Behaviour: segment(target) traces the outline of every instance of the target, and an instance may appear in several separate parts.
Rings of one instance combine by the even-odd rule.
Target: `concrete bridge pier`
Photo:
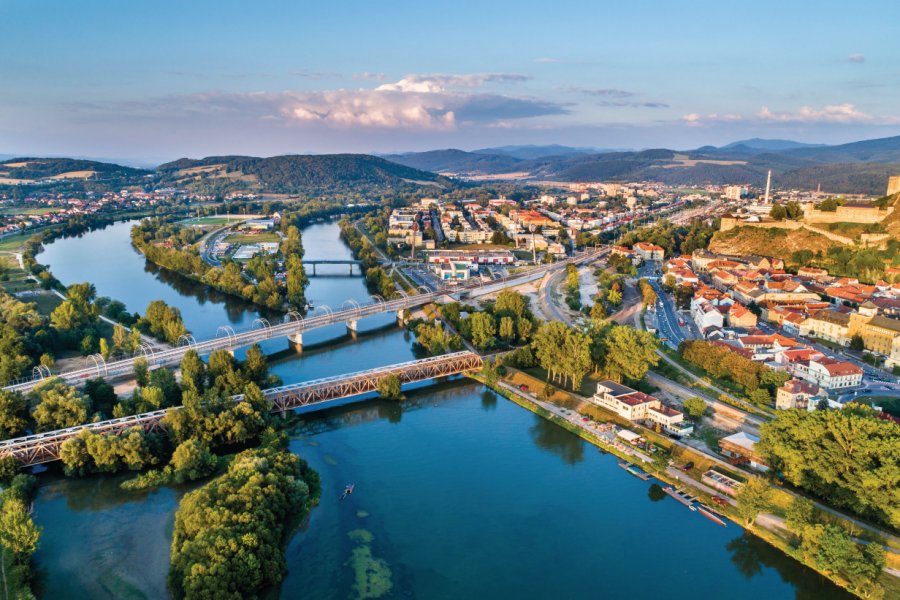
[[[403,326],[406,324],[405,313],[405,309],[401,309],[397,311],[397,317],[398,325]]]
[[[347,329],[353,339],[356,339],[358,332],[358,322],[355,318],[354,320],[347,321],[346,324]]]
[[[288,338],[289,346],[297,351],[298,353],[302,351],[303,342],[302,337],[302,332],[297,332]]]

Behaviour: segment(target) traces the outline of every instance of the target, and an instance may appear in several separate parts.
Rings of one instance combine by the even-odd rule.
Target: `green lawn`
[[[185,219],[179,223],[186,225],[192,224],[201,225],[225,225],[229,223],[237,223],[247,219],[245,218],[238,217],[212,216],[208,216],[206,217]]]
[[[224,241],[230,244],[249,244],[273,242],[277,243],[281,243],[281,237],[275,233],[262,233],[254,235],[242,234],[233,234],[226,237]]]
[[[21,207],[16,207],[6,207],[0,208],[0,214],[5,215],[24,215],[28,216],[35,215],[43,215],[43,214],[60,212],[65,209],[58,207],[33,207],[29,208]]]

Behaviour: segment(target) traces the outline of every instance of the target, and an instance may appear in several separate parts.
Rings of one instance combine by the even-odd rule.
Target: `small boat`
[[[651,475],[636,465],[623,461],[619,461],[618,466],[626,471],[642,480],[646,481],[650,479]]]
[[[340,495],[340,500],[343,500],[348,496],[353,493],[355,485],[353,484],[347,484],[341,496]]]
[[[718,524],[722,525],[723,527],[727,527],[727,523],[721,518],[720,513],[718,513],[712,509],[707,505],[700,503],[697,508],[698,512],[707,518]]]
[[[666,486],[663,491],[688,508],[693,511],[697,511],[697,507],[694,504],[694,498],[687,494],[676,489],[671,486]]]

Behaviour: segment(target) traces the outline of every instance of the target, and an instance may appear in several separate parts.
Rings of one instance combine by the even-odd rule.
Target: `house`
[[[596,394],[589,400],[595,404],[610,411],[627,420],[646,424],[653,426],[658,425],[667,432],[678,435],[689,435],[694,429],[689,423],[685,423],[683,413],[662,405],[658,399],[618,383],[608,380],[598,382]]]
[[[793,379],[788,381],[776,390],[776,408],[780,410],[796,409],[807,410],[814,410],[818,401],[822,395],[822,391],[817,384],[797,379]]]
[[[887,317],[878,314],[878,306],[870,302],[866,302],[859,307],[858,312],[849,315],[848,336],[852,338],[858,334],[863,340],[865,349],[886,356],[890,356],[896,339],[900,337],[900,320]]]
[[[794,374],[810,382],[814,383],[827,390],[842,389],[861,385],[863,370],[855,364],[845,361],[824,357],[810,359],[806,365],[799,363]]]
[[[660,261],[664,260],[664,249],[660,246],[654,244],[643,242],[638,242],[633,245],[633,249],[642,260],[649,261]]]
[[[700,331],[704,331],[709,328],[714,327],[721,329],[724,325],[724,318],[722,312],[711,302],[702,299],[699,303],[692,301],[691,306],[691,314],[694,321]]]
[[[850,315],[832,310],[821,310],[806,318],[800,323],[799,330],[800,335],[806,337],[815,337],[844,346],[848,346],[850,342],[849,327]]]
[[[727,322],[730,327],[755,327],[757,324],[757,316],[751,311],[740,303],[733,303],[729,309],[727,315]]]
[[[756,452],[755,446],[759,442],[759,438],[743,431],[740,431],[736,433],[723,438],[719,442],[720,449],[722,454],[730,458],[733,464],[749,464],[750,467],[760,471],[767,471],[768,467],[765,463],[764,459]]]

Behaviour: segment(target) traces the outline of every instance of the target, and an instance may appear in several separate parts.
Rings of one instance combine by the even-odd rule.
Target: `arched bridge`
[[[450,354],[383,367],[264,390],[264,395],[272,403],[272,412],[282,412],[301,407],[311,406],[375,391],[380,380],[394,374],[405,384],[449,376],[480,369],[483,363],[481,357],[471,352],[458,352]],[[86,430],[105,435],[116,434],[135,427],[140,427],[146,431],[157,431],[163,426],[163,420],[168,411],[181,410],[180,406],[165,410],[161,410],[12,439],[0,442],[0,457],[13,456],[24,466],[34,465],[59,460],[62,443]],[[243,395],[232,397],[236,402],[241,400]]]

